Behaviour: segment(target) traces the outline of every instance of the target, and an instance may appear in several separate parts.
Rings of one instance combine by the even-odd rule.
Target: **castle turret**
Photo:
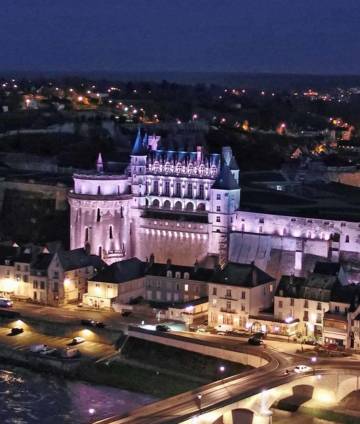
[[[131,178],[132,192],[135,197],[134,200],[135,203],[134,206],[144,206],[145,200],[144,196],[146,192],[146,183],[145,176],[146,172],[147,154],[148,154],[146,142],[148,141],[146,136],[142,140],[140,127],[139,129],[134,144],[131,154],[131,161],[130,165],[131,171]]]
[[[96,168],[98,173],[103,173],[104,170],[102,156],[100,152],[98,155],[98,156],[96,164]]]
[[[210,198],[210,202],[209,221],[212,227],[210,243],[210,253],[218,254],[220,263],[222,265],[228,260],[228,239],[231,229],[233,216],[235,212],[239,207],[240,201],[240,189],[238,184],[225,160],[223,160],[219,174],[211,189]]]

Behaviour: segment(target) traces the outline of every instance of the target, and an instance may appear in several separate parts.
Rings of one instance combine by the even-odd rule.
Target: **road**
[[[270,362],[265,366],[203,386],[195,390],[175,396],[132,411],[128,417],[113,417],[99,421],[94,424],[173,424],[178,423],[204,412],[213,410],[236,401],[256,394],[260,392],[300,378],[307,374],[297,374],[292,371],[286,374],[285,370],[293,370],[295,364],[308,363],[309,359],[305,359],[298,355],[291,355],[280,352],[269,346],[265,347],[251,347],[244,341],[226,337],[195,334],[188,333],[185,337],[197,340],[206,341],[210,344],[233,350],[249,352],[260,352],[267,355]],[[316,373],[327,373],[339,368],[360,370],[358,361],[325,359],[316,364]],[[202,395],[199,401],[198,395]]]
[[[15,302],[12,310],[20,313],[24,317],[55,322],[63,322],[65,321],[70,324],[78,324],[81,319],[92,319],[104,322],[109,329],[118,330],[125,330],[129,324],[140,324],[142,320],[146,320],[147,323],[152,323],[151,319],[138,316],[131,315],[128,317],[123,317],[120,313],[109,311],[103,311],[86,309],[78,307],[74,305],[69,305],[59,308],[60,307],[41,306],[34,304],[23,302]]]
[[[114,417],[99,422],[96,424],[123,424],[127,423],[140,424],[177,423],[197,414],[201,411],[210,410],[221,405],[242,397],[246,397],[259,392],[259,390],[272,387],[272,383],[275,385],[287,382],[296,377],[295,375],[285,375],[283,371],[297,363],[295,359],[270,348],[252,347],[243,341],[230,339],[226,337],[187,333],[186,338],[190,338],[226,349],[264,354],[270,362],[263,367],[243,373],[239,375],[226,378],[191,391],[147,406],[133,411],[128,418]],[[199,402],[198,395],[201,395],[201,406]],[[177,335],[185,336],[181,332]]]

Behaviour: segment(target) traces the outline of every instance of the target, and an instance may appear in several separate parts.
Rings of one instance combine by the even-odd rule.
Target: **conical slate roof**
[[[232,170],[239,170],[239,167],[237,162],[234,156],[233,155],[229,163],[229,168]]]
[[[213,189],[230,190],[238,189],[240,187],[239,186],[231,172],[229,166],[224,162],[222,162],[220,171],[217,178],[214,183],[212,187]]]
[[[139,127],[138,131],[137,136],[135,140],[131,154],[134,155],[147,155],[147,150],[145,145],[141,136],[141,131]]]

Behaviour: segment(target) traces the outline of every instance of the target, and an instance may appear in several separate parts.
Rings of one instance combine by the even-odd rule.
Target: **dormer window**
[[[189,274],[190,273],[186,272],[184,274],[184,279],[189,279]]]
[[[175,278],[176,278],[180,279],[181,277],[181,273],[180,272],[176,272],[175,274]]]
[[[168,270],[166,274],[166,275],[168,278],[172,278],[172,271]]]

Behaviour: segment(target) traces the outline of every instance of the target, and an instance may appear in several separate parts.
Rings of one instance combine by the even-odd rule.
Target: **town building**
[[[251,331],[261,331],[262,325],[257,326],[257,320],[250,324],[251,318],[257,316],[262,310],[266,310],[272,306],[274,286],[274,278],[270,276],[253,264],[241,264],[229,262],[223,267],[218,267],[214,269],[208,286],[209,294],[209,325],[216,327],[223,324],[232,328],[239,329],[247,329]]]
[[[87,280],[105,265],[97,256],[88,254],[84,249],[77,249],[70,251],[59,250],[54,253],[50,253],[36,246],[24,248],[9,246],[0,246],[0,294],[3,296],[32,301],[40,304],[58,306],[81,301],[84,294],[87,290]]]
[[[186,308],[186,304],[193,301],[206,298],[207,304],[207,282],[213,271],[209,269],[201,268],[196,264],[192,267],[172,265],[170,260],[165,264],[156,263],[152,256],[148,262],[140,261],[137,257],[113,263],[103,269],[96,275],[88,281],[88,291],[83,297],[83,301],[87,306],[103,309],[113,308],[118,309],[136,300],[141,299],[161,310],[170,306],[179,309]],[[199,305],[196,309],[201,309]]]

